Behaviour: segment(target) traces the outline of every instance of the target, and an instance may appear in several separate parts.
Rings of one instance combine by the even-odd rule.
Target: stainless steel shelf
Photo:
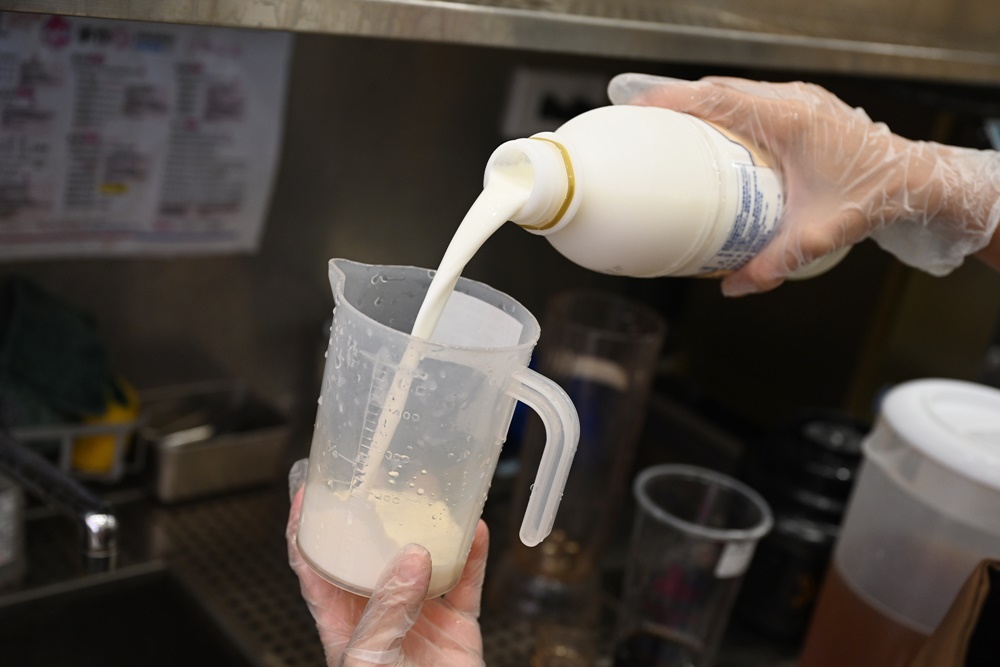
[[[797,0],[455,0],[189,0],[166,2],[159,0],[0,0],[0,9],[96,17],[420,40],[671,62],[747,66],[806,72],[820,72],[989,85],[1000,83],[1000,33],[991,0],[965,0],[960,3],[916,3],[894,0],[805,3]]]

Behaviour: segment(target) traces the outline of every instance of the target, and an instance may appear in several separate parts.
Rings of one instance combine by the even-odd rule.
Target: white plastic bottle
[[[771,239],[777,228],[784,200],[779,176],[749,149],[698,118],[661,108],[619,105],[603,107],[583,113],[554,131],[505,142],[494,151],[486,167],[486,183],[494,170],[528,166],[533,172],[532,194],[511,221],[534,233],[544,235],[559,252],[578,265],[604,273],[639,277],[708,275],[729,272],[745,264]],[[841,260],[848,250],[844,248],[798,269],[792,278],[807,278],[824,272]]]

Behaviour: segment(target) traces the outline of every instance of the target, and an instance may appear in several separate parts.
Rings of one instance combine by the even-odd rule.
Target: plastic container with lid
[[[848,508],[833,559],[834,570],[846,591],[895,630],[878,633],[874,623],[858,631],[866,637],[849,637],[844,625],[848,618],[836,612],[825,585],[804,650],[802,665],[835,664],[818,656],[830,654],[829,637],[841,646],[855,646],[873,661],[854,660],[840,664],[902,664],[903,654],[920,647],[910,640],[931,634],[946,614],[964,582],[983,559],[1000,557],[1000,390],[962,381],[927,378],[898,385],[885,396],[876,425],[863,443],[865,459]]]
[[[532,192],[512,221],[531,232],[545,236],[560,253],[578,265],[603,273],[641,277],[711,275],[735,271],[760,251],[777,231],[784,201],[780,176],[751,148],[693,116],[661,108],[620,105],[596,108],[577,116],[556,130],[506,142],[496,149],[487,164],[485,182],[496,168],[525,164],[532,170]],[[843,248],[802,267],[791,277],[804,279],[824,272],[840,261],[848,250]]]

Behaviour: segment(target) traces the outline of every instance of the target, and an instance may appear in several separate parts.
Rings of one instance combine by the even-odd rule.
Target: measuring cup
[[[515,300],[481,283],[461,278],[430,341],[408,335],[434,272],[414,267],[368,265],[334,258],[329,269],[336,304],[312,445],[298,538],[300,552],[315,571],[330,582],[355,594],[370,595],[382,570],[406,543],[419,543],[430,551],[433,569],[427,597],[442,595],[458,583],[517,399],[536,410],[546,427],[547,441],[520,531],[521,541],[533,547],[550,533],[579,437],[579,419],[571,400],[557,384],[526,367],[541,330],[534,316]]]

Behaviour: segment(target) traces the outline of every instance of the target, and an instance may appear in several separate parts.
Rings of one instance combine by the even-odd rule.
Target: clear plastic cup
[[[710,470],[684,465],[665,465],[648,468],[638,475],[633,488],[638,507],[630,542],[619,621],[615,635],[615,664],[624,667],[706,667],[712,664],[739,587],[758,542],[770,529],[774,521],[769,507],[759,495],[741,482]]]
[[[511,536],[509,549],[496,567],[490,593],[491,608],[521,618],[542,618],[580,625],[593,624],[599,616],[600,590],[600,568],[605,549],[621,522],[621,505],[630,483],[630,474],[667,325],[655,311],[633,300],[605,291],[568,291],[555,294],[547,304],[542,337],[536,353],[536,369],[560,384],[572,398],[581,416],[580,442],[551,535],[538,548],[526,548]],[[534,472],[544,451],[545,433],[537,419],[528,422],[510,511],[514,528],[526,504]]]

